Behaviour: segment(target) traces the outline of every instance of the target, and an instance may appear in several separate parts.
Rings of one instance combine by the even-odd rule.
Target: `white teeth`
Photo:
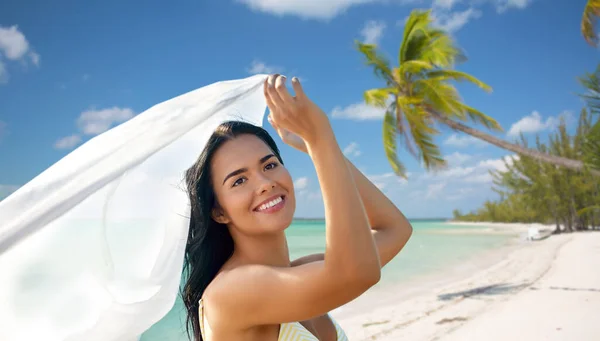
[[[260,211],[267,209],[283,201],[282,197],[278,197],[278,198],[271,201],[265,204],[261,205],[258,209]]]

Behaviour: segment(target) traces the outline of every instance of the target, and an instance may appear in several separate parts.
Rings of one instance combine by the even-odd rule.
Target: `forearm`
[[[381,266],[387,264],[404,246],[412,233],[412,227],[410,223],[398,208],[366,177],[346,158],[346,163],[352,175],[365,209],[379,253]]]
[[[382,193],[380,189],[376,186],[353,165],[352,162],[346,159],[346,163],[351,173],[363,203],[371,228],[375,230],[379,230],[393,227],[399,220],[402,221],[409,222],[396,206]]]
[[[354,181],[350,168],[345,167],[346,161],[333,135],[325,135],[316,145],[308,145],[308,151],[314,163],[316,171],[321,187],[325,207],[326,231],[325,265],[340,271],[354,274],[363,272],[372,273],[379,270],[379,261],[377,251],[372,238],[366,213],[357,188]]]

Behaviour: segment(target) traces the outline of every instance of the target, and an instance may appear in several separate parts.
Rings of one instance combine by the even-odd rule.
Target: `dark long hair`
[[[191,327],[194,341],[202,341],[199,317],[199,301],[210,282],[214,279],[220,269],[233,254],[234,246],[232,237],[226,225],[218,223],[212,219],[211,213],[217,202],[211,180],[211,161],[214,154],[225,142],[244,134],[254,135],[266,143],[279,160],[283,164],[277,145],[267,131],[260,127],[247,123],[236,121],[229,121],[220,125],[209,139],[204,149],[194,164],[185,173],[186,184],[191,206],[191,213],[187,244],[185,254],[183,273],[185,284],[181,293],[187,312],[187,319],[186,328],[189,337]]]

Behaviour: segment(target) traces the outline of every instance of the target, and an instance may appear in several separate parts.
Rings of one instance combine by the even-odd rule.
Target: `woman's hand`
[[[295,76],[292,80],[292,85],[296,96],[291,96],[285,84],[286,78],[280,75],[272,75],[265,81],[264,88],[264,92],[267,103],[270,110],[269,121],[277,131],[284,142],[301,151],[307,152],[311,144],[315,144],[318,140],[334,136],[327,115],[315,104],[307,97],[302,88],[299,81]]]
[[[300,151],[308,154],[308,150],[306,144],[303,139],[299,136],[286,130],[279,127],[272,119],[271,114],[268,114],[268,120],[269,122],[277,132],[283,141],[283,142]]]

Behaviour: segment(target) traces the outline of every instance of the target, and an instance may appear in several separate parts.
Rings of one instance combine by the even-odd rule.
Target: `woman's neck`
[[[238,264],[259,264],[273,266],[286,267],[290,266],[289,250],[285,233],[281,232],[256,236],[240,235],[234,232],[232,236],[234,240],[234,253],[231,260]]]

